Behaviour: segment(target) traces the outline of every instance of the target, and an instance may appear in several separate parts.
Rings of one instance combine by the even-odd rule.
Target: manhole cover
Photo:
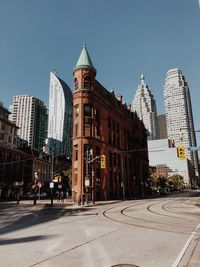
[[[115,265],[110,266],[112,267],[139,267],[139,266],[131,264],[119,264]]]

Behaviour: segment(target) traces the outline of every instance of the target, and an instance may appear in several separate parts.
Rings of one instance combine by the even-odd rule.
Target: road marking
[[[197,231],[200,227],[200,224],[198,224],[198,225],[195,230],[196,231],[193,231],[191,235],[188,239],[183,248],[179,254],[177,258],[171,267],[177,267],[184,255],[191,242],[195,235]]]

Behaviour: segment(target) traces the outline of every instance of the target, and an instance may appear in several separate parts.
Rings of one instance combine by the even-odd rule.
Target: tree
[[[159,190],[162,189],[162,190],[166,187],[167,183],[167,176],[165,174],[159,173],[153,173],[150,178],[151,183],[151,187],[153,191]]]
[[[175,189],[179,190],[183,188],[184,186],[184,181],[183,176],[176,174],[174,175],[173,175],[168,178],[169,182],[169,186],[174,188]]]

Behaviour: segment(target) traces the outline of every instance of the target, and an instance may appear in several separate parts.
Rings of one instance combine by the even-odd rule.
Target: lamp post
[[[52,151],[51,158],[51,180],[50,184],[51,196],[51,206],[53,206],[53,192],[54,184],[53,180],[54,176],[54,155]]]
[[[51,181],[49,185],[50,186],[51,202],[51,206],[53,206],[53,192],[54,184],[53,180],[54,176],[54,151],[52,151],[52,152],[49,159],[50,159],[51,165],[51,172],[50,170],[51,176]],[[49,147],[48,144],[45,144],[43,147],[43,152],[46,153],[47,153],[47,147]]]
[[[36,183],[38,179],[38,172],[34,172],[34,176],[35,180],[34,183],[35,181],[34,192],[34,200],[33,204],[36,205],[37,197],[37,183]]]
[[[88,191],[90,184],[90,176],[89,172],[90,172],[89,168],[89,164],[92,164],[91,170],[92,182],[91,187],[92,185],[92,196],[91,194],[92,200],[93,205],[95,202],[95,179],[94,175],[95,173],[93,163],[101,157],[100,155],[93,158],[93,150],[91,147],[89,150],[89,147],[86,151],[86,156],[85,160],[86,168],[85,182],[86,194],[86,204],[88,204],[88,197],[89,193]]]
[[[122,185],[123,198],[124,202],[126,199],[126,195],[125,184],[124,169],[123,153],[123,150],[121,150],[121,170],[122,182],[121,186]]]
[[[88,204],[88,188],[90,184],[89,175],[89,149],[87,149],[86,152],[86,177],[85,181],[86,193],[86,204]]]

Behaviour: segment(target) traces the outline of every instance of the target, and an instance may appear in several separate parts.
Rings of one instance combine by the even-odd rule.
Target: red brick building
[[[146,129],[135,113],[131,111],[131,106],[122,103],[122,96],[116,97],[114,93],[107,90],[95,79],[96,75],[96,70],[93,65],[86,47],[84,46],[78,61],[73,72],[74,83],[73,104],[73,140],[72,163],[72,192],[76,200],[83,195],[86,195],[94,200],[129,198],[139,195],[144,195],[148,190],[148,172],[149,168],[147,146],[147,140]],[[99,161],[101,155],[105,155],[106,168],[101,168]]]

